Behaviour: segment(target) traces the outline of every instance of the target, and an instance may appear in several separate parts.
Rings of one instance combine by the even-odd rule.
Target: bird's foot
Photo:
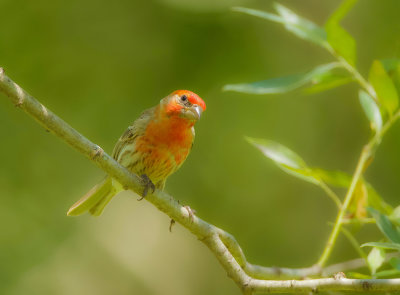
[[[146,174],[142,174],[141,177],[144,188],[141,198],[138,199],[138,201],[143,200],[141,199],[145,198],[151,188],[151,193],[154,193],[155,189],[155,186],[151,180]]]
[[[188,217],[190,222],[193,222],[195,214],[196,214],[196,211],[189,206],[183,206],[183,209],[184,207],[187,211],[189,216]]]

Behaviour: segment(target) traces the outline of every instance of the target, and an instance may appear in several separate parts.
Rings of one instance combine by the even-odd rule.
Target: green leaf
[[[338,187],[348,188],[351,182],[352,176],[347,173],[340,171],[330,171],[318,168],[312,168],[313,174],[315,178],[320,179],[327,184]],[[368,206],[376,209],[382,212],[387,215],[392,214],[393,208],[383,200],[383,199],[369,183],[363,180],[367,188],[368,195],[367,200]],[[400,208],[399,213],[400,215]]]
[[[387,59],[381,60],[382,64],[385,69],[385,70],[389,76],[392,80],[394,84],[398,94],[400,93],[400,59],[394,59],[396,58],[392,59]]]
[[[378,99],[382,105],[387,111],[391,116],[398,107],[398,94],[395,86],[393,82],[386,71],[383,65],[379,60],[375,60],[372,65],[370,71],[369,76],[369,80],[374,88],[376,92]]]
[[[367,183],[368,199],[368,206],[373,208],[387,215],[389,215],[392,213],[393,209],[391,205],[387,204],[374,188],[373,188],[371,184]]]
[[[360,89],[359,93],[359,97],[360,103],[366,115],[370,122],[371,126],[371,127],[374,131],[378,133],[381,131],[382,127],[382,117],[379,108],[376,104],[373,98],[366,92]]]
[[[400,225],[400,206],[399,206],[395,208],[390,216],[390,219],[395,223],[398,225]]]
[[[369,242],[361,245],[361,247],[378,247],[378,248],[394,250],[400,251],[400,244],[392,243],[374,242]]]
[[[352,177],[348,174],[344,172],[340,171],[330,171],[318,168],[313,168],[313,173],[324,182],[331,185],[338,187],[342,187],[346,188],[350,185]]]
[[[341,4],[331,16],[328,21],[339,23],[347,14],[354,6],[358,1],[359,0],[343,0]]]
[[[374,275],[379,268],[381,267],[384,262],[385,258],[385,251],[381,248],[373,247],[370,252],[367,258],[367,262],[370,269],[372,275]]]
[[[262,152],[265,156],[273,161],[276,165],[287,173],[292,175],[296,177],[314,184],[318,184],[319,180],[315,178],[312,174],[312,172],[301,157],[286,147],[276,142],[270,140],[250,138],[246,138],[248,142],[254,146]]]
[[[275,8],[279,15],[253,9],[242,7],[233,7],[232,10],[239,12],[262,18],[275,22],[279,23],[284,24],[286,29],[301,38],[312,42],[325,47],[327,46],[326,38],[326,34],[323,29],[312,22],[306,19],[300,17],[290,10],[282,5],[276,3]]]
[[[312,81],[313,78],[325,73],[329,72],[335,68],[341,66],[337,63],[331,63],[329,64],[321,65],[308,72],[303,74],[299,74],[283,77],[270,79],[262,81],[250,83],[236,84],[229,84],[224,86],[223,91],[234,91],[243,93],[256,94],[271,94],[282,93],[290,91],[303,86]]]
[[[246,14],[262,18],[278,23],[280,23],[284,24],[285,22],[283,18],[275,14],[270,13],[263,11],[258,10],[244,7],[232,7],[232,11],[245,13]]]
[[[371,276],[369,275],[364,274],[356,272],[347,272],[347,277],[351,278],[360,279],[371,279]]]
[[[375,220],[378,227],[381,231],[388,239],[394,243],[400,244],[400,232],[399,228],[392,224],[392,223],[389,218],[385,215],[384,215],[377,210],[372,208],[368,208],[368,211],[372,216]]]
[[[344,0],[336,11],[334,12],[325,25],[325,29],[327,34],[327,39],[329,43],[335,51],[335,52],[341,56],[350,64],[354,66],[356,61],[356,43],[353,37],[345,30],[340,26],[340,22],[348,12],[355,4],[358,0]]]
[[[373,276],[377,278],[392,277],[398,277],[400,273],[400,271],[396,269],[388,269],[390,270],[385,270],[375,273],[375,276]]]
[[[318,93],[327,90],[341,86],[350,83],[354,81],[354,78],[347,75],[332,73],[333,72],[328,72],[318,77],[314,77],[311,82],[313,84],[305,89],[305,93],[310,94]]]
[[[392,71],[396,71],[398,68],[400,64],[400,59],[396,58],[391,58],[389,59],[385,59],[381,60],[381,62],[386,72],[390,75]]]
[[[395,269],[400,271],[400,258],[398,257],[392,257],[389,261],[390,265]]]
[[[323,28],[320,27],[314,23],[306,19],[299,16],[281,4],[275,3],[275,8],[278,13],[283,19],[285,23],[285,28],[289,31],[293,33],[297,36],[303,39],[313,42],[317,44],[325,47],[327,45],[326,40],[326,33]]]

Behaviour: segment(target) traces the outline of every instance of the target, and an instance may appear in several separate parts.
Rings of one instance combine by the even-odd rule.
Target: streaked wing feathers
[[[154,117],[155,107],[153,107],[144,111],[139,117],[140,118],[136,119],[132,125],[128,127],[128,128],[119,139],[114,148],[112,155],[113,158],[118,161],[121,152],[124,147],[126,147],[127,142],[134,142],[138,136],[140,136],[144,134],[147,126]]]

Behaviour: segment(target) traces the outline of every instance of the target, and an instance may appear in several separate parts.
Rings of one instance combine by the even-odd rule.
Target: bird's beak
[[[183,111],[182,116],[187,119],[196,121],[199,120],[203,111],[201,107],[198,105],[195,104],[191,106],[183,109]]]

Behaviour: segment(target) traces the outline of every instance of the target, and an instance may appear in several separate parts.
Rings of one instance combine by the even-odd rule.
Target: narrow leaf
[[[376,278],[393,277],[399,277],[400,273],[400,271],[396,269],[388,269],[390,270],[385,270],[377,272],[374,277]]]
[[[359,93],[359,97],[360,103],[366,115],[370,122],[371,126],[371,127],[374,131],[378,133],[381,131],[382,127],[382,117],[379,108],[376,104],[373,98],[366,92],[360,89]]]
[[[306,19],[299,16],[281,4],[275,3],[275,8],[279,15],[284,19],[285,23],[285,28],[299,37],[303,39],[308,40],[322,46],[326,46],[326,33],[323,28],[320,27],[314,23]]]
[[[369,242],[361,245],[361,247],[378,247],[378,248],[394,250],[400,251],[400,244],[392,243],[374,242]]]
[[[398,257],[393,257],[391,258],[390,258],[389,262],[391,266],[394,266],[392,267],[398,270],[400,270],[400,258]]]
[[[381,267],[384,262],[385,258],[385,253],[383,249],[381,248],[379,248],[373,247],[370,252],[367,258],[367,262],[370,269],[372,275],[374,275],[379,268]]]
[[[328,72],[329,72],[340,65],[337,63],[331,63],[329,64],[321,65],[308,72],[303,74],[299,74],[283,77],[270,79],[262,81],[250,83],[236,84],[229,84],[224,86],[223,91],[234,91],[243,93],[256,94],[269,94],[284,93],[301,87],[311,82],[313,78]]]
[[[351,278],[360,279],[371,279],[371,276],[369,275],[364,274],[356,272],[346,272],[347,277]]]
[[[395,223],[397,224],[395,225],[400,225],[400,206],[399,206],[395,208],[390,216],[390,219]]]
[[[359,0],[343,0],[341,4],[331,16],[329,20],[330,21],[338,23],[343,19],[354,6],[358,1]]]
[[[313,174],[315,177],[330,185],[338,187],[348,188],[351,182],[352,176],[347,173],[340,171],[330,171],[318,168],[312,168]],[[367,195],[368,197],[367,202],[368,206],[376,209],[382,212],[387,215],[392,214],[393,208],[383,200],[383,199],[369,183],[363,180],[366,186],[367,190]],[[400,215],[400,208],[399,213]]]
[[[392,206],[385,202],[383,198],[379,194],[372,186],[372,185],[366,182],[368,194],[368,206],[373,208],[381,212],[386,215],[390,215],[391,214],[393,210]]]
[[[278,164],[284,165],[290,168],[295,169],[305,169],[307,166],[303,159],[295,153],[286,147],[276,142],[270,140],[250,138],[247,138],[248,142],[249,142],[260,150],[266,156]]]
[[[386,59],[381,61],[385,69],[389,76],[392,80],[394,84],[398,94],[400,94],[400,59]]]
[[[369,76],[369,80],[374,88],[376,92],[378,99],[382,105],[388,112],[391,115],[398,107],[398,94],[395,86],[393,82],[386,71],[383,65],[379,60],[375,60],[372,65],[370,71]]]
[[[249,8],[241,7],[233,7],[232,10],[248,14],[254,16],[263,18],[273,22],[284,24],[286,29],[296,35],[296,36],[324,47],[326,47],[328,43],[326,41],[326,34],[323,28],[306,19],[299,16],[284,6],[280,4],[275,4],[275,8],[279,15],[267,12]]]
[[[397,269],[395,270],[400,270],[400,258],[396,257],[394,257],[390,259],[389,262],[393,268]]]
[[[392,224],[392,223],[389,218],[385,215],[384,215],[377,210],[372,208],[368,208],[368,211],[372,216],[375,220],[378,227],[381,231],[388,239],[394,243],[400,244],[400,232],[399,228]]]
[[[275,7],[279,15],[274,14],[258,10],[242,7],[233,7],[232,10],[254,16],[266,19],[273,22],[284,24],[286,29],[294,34],[298,37],[310,41],[319,45],[325,47],[327,46],[326,35],[325,30],[312,22],[297,15],[293,12],[287,8],[280,4],[276,4]]]
[[[354,78],[350,77],[346,75],[341,75],[333,73],[326,73],[326,74],[316,79],[315,78],[311,81],[312,85],[309,87],[305,89],[305,93],[312,94],[318,93],[324,91],[332,89],[340,86],[345,85],[354,81]]]
[[[247,8],[243,7],[234,7],[233,6],[232,11],[241,12],[250,15],[262,18],[275,22],[285,24],[285,20],[281,17],[275,14],[270,13],[254,9]]]
[[[324,182],[331,185],[338,187],[342,187],[346,188],[350,185],[352,177],[348,174],[344,172],[340,171],[330,171],[318,168],[312,168],[313,172],[316,177],[321,179]]]
[[[265,156],[273,161],[276,165],[287,173],[306,181],[310,182],[314,184],[318,184],[319,180],[314,177],[310,169],[306,164],[303,159],[291,150],[284,146],[276,142],[270,140],[250,138],[246,138],[248,142],[254,146],[262,152]]]
[[[308,82],[305,78],[305,75],[299,74],[279,78],[275,78],[267,80],[250,83],[232,84],[225,85],[223,88],[223,91],[232,91],[244,93],[255,94],[270,94],[285,93],[300,87],[304,85]]]
[[[327,39],[332,48],[350,64],[355,66],[356,58],[356,43],[353,37],[345,30],[340,26],[340,22],[348,12],[355,4],[358,0],[344,0],[336,11],[334,12],[325,25],[325,29],[327,33]]]

